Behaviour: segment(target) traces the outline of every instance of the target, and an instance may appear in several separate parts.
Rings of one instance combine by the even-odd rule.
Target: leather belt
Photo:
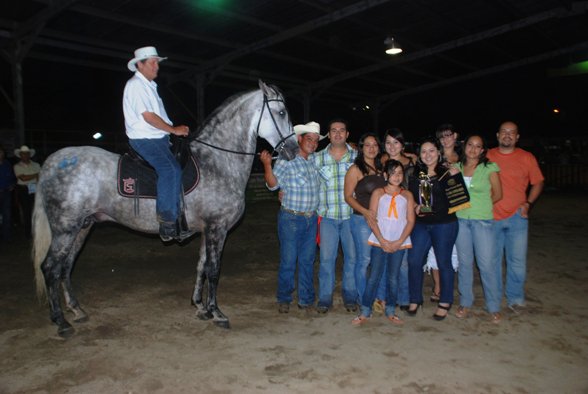
[[[298,211],[289,209],[282,207],[281,206],[281,210],[288,213],[299,216],[310,217],[311,217],[316,214],[315,213],[314,211],[306,212],[302,211]]]

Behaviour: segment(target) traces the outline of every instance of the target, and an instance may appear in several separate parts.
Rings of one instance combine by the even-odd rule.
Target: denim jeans
[[[436,224],[425,224],[417,221],[411,235],[412,247],[408,253],[409,283],[410,303],[419,304],[423,303],[423,269],[429,249],[433,246],[439,269],[441,290],[440,299],[439,303],[453,303],[454,275],[451,260],[452,249],[456,239],[458,230],[458,221],[446,223]]]
[[[525,301],[524,288],[526,277],[526,268],[528,237],[528,219],[524,218],[518,212],[509,218],[496,221],[494,229],[496,236],[496,253],[495,257],[497,266],[497,274],[500,279],[499,284],[499,291],[501,295],[503,290],[502,281],[502,266],[503,256],[505,256],[506,264],[506,289],[505,294],[508,305],[524,305]]]
[[[157,192],[156,209],[158,221],[170,223],[174,223],[180,214],[180,198],[182,191],[182,171],[179,164],[170,151],[169,140],[169,136],[158,139],[129,139],[129,143],[134,150],[155,169],[157,176]]]
[[[387,283],[386,301],[386,305],[385,312],[386,316],[393,316],[395,313],[398,289],[400,268],[406,250],[400,250],[394,253],[386,253],[379,247],[372,247],[371,254],[371,268],[366,288],[361,303],[361,313],[365,316],[371,316],[372,305],[376,297],[376,293],[383,277]],[[384,270],[386,273],[384,277]]]
[[[356,254],[356,260],[354,276],[358,295],[357,296],[357,303],[361,302],[367,283],[367,273],[370,266],[372,246],[368,244],[368,239],[372,232],[363,215],[353,214],[351,217],[351,230],[355,246]],[[384,272],[375,297],[383,301],[386,297],[386,289],[385,272]]]
[[[331,219],[323,217],[320,224],[320,256],[319,279],[319,297],[318,306],[331,307],[333,300],[333,293],[335,285],[335,268],[339,245],[339,241],[341,242],[344,260],[342,278],[342,297],[345,305],[357,304],[357,292],[354,273],[355,272],[356,254],[355,247],[351,231],[351,219],[341,220]]]
[[[307,217],[296,215],[280,210],[278,214],[278,235],[280,243],[280,262],[278,276],[277,303],[292,303],[292,294],[295,288],[295,278],[296,264],[298,261],[298,304],[302,306],[313,305],[315,297],[315,292],[313,279],[314,275],[314,263],[316,251],[317,215]]]
[[[408,271],[408,253],[404,253],[404,254],[400,268],[398,289],[397,300],[397,304],[401,306],[410,304],[409,286]]]
[[[459,229],[456,244],[459,261],[458,278],[458,287],[460,295],[460,305],[469,308],[473,305],[474,299],[473,287],[474,269],[474,257],[479,269],[487,310],[491,313],[500,311],[501,297],[496,256],[496,239],[494,231],[494,220],[479,220],[459,219]]]
[[[18,201],[22,210],[23,217],[24,223],[23,221],[24,234],[27,239],[30,239],[32,234],[32,211],[33,213],[35,195],[34,193],[30,194],[27,186],[21,185],[17,185],[16,189]]]

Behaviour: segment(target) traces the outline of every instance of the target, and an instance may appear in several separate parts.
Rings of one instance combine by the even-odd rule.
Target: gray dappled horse
[[[276,88],[259,81],[259,90],[236,95],[228,99],[210,116],[190,142],[190,149],[200,166],[199,186],[185,197],[186,216],[189,227],[201,233],[200,258],[198,262],[196,281],[192,299],[200,319],[212,319],[217,326],[230,328],[229,320],[217,306],[217,288],[220,271],[220,258],[228,230],[241,218],[245,207],[245,190],[251,169],[258,136],[264,138],[286,159],[293,158],[298,147],[291,133],[292,127],[283,97]],[[113,221],[135,230],[155,234],[159,233],[154,199],[142,199],[141,216],[134,215],[134,199],[120,196],[117,190],[117,167],[119,155],[94,147],[65,147],[49,156],[42,168],[37,188],[33,218],[33,256],[38,294],[42,297],[47,294],[50,306],[50,318],[58,327],[58,333],[62,338],[72,335],[74,330],[63,314],[60,297],[61,287],[67,309],[73,313],[75,323],[89,319],[72,291],[71,274],[75,259],[95,222]],[[203,300],[203,287],[208,280],[207,300]]]

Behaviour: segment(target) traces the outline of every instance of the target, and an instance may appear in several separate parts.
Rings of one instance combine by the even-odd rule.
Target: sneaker
[[[289,311],[290,305],[287,303],[280,303],[278,306],[278,312],[282,314],[288,313]]]
[[[356,312],[358,311],[358,307],[357,304],[345,304],[345,308],[347,312]]]
[[[311,304],[304,305],[298,304],[298,309],[305,311],[310,311],[312,310],[314,306]]]
[[[511,312],[518,315],[523,313],[526,311],[526,307],[525,305],[513,304],[511,305],[509,305],[508,308]]]

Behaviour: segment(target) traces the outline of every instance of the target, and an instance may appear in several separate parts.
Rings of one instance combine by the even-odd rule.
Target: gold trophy
[[[432,203],[432,186],[431,181],[429,176],[422,171],[420,171],[418,176],[419,182],[419,198],[420,210],[420,214],[433,214]]]

